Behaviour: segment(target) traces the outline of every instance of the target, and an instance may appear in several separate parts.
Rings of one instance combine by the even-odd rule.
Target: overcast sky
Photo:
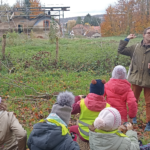
[[[88,14],[88,13],[92,15],[99,14],[104,14],[106,9],[110,4],[114,5],[118,0],[88,0],[90,1],[86,0],[52,0],[54,1],[48,0],[40,0],[40,1],[43,5],[51,7],[58,6],[70,6],[70,11],[65,12],[64,15],[65,19],[67,17],[80,16],[84,16]],[[12,6],[16,1],[17,0],[3,0],[3,2],[5,2]],[[19,0],[22,1],[24,0]]]

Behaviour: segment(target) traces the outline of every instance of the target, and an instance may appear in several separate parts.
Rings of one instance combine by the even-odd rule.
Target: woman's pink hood
[[[89,93],[85,99],[84,100],[85,104],[89,110],[99,112],[105,108],[106,106],[106,102],[104,98],[104,96],[98,95],[93,93]]]
[[[130,90],[131,85],[126,79],[122,80],[124,79],[115,79],[111,78],[105,85],[105,89],[106,88],[113,92],[114,93],[121,95],[125,93],[129,90]]]

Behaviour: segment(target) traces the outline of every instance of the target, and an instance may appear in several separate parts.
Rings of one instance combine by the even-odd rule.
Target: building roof
[[[80,24],[78,24],[71,29],[81,29],[81,28],[86,30],[90,28],[91,27],[86,25]]]
[[[0,29],[9,29],[9,27],[13,29],[18,28],[17,25],[19,24],[23,24],[25,28],[32,29],[32,27],[38,23],[40,21],[47,19],[51,19],[50,16],[46,15],[42,14],[44,15],[41,14],[39,15],[35,18],[31,19],[29,19],[23,16],[18,16],[14,17],[16,16],[13,17],[13,21],[8,22],[10,23],[6,22],[0,23]],[[59,24],[59,23],[56,19],[55,21]]]
[[[101,34],[100,33],[96,33],[91,36],[93,37],[101,37]]]
[[[75,25],[72,29],[82,29],[92,31],[99,32],[100,30],[100,26],[92,26],[80,24]]]
[[[84,36],[86,36],[90,37],[97,33],[98,32],[91,31],[89,32]]]
[[[75,25],[72,29],[74,31],[75,35],[83,35],[91,37],[92,35],[96,33],[100,33],[100,26],[94,26],[79,24]]]
[[[84,26],[82,24],[78,24],[74,26],[73,29],[83,28]]]
[[[100,31],[100,26],[92,26],[93,30],[98,31]]]

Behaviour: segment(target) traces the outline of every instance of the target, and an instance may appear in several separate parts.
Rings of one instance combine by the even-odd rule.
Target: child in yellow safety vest
[[[71,132],[78,135],[82,141],[87,142],[89,141],[89,130],[88,126],[92,124],[97,116],[98,116],[100,111],[107,107],[109,107],[111,106],[107,103],[106,102],[103,95],[104,93],[104,84],[107,82],[104,80],[96,79],[98,80],[92,80],[91,84],[90,85],[90,93],[86,96],[85,100],[84,98],[83,100],[81,96],[76,96],[75,98],[75,102],[73,105],[72,115],[73,114],[75,114],[80,113],[79,122],[78,120],[78,125],[72,126],[70,128],[70,132]]]
[[[93,127],[92,126],[90,127],[89,136],[90,150],[140,150],[140,149],[136,132],[132,130],[133,128],[132,124],[130,122],[126,122],[126,124],[125,125],[121,125],[121,116],[118,110],[112,107],[110,107],[102,110],[97,118],[95,119]],[[127,130],[126,134],[123,134],[121,131],[126,129]]]

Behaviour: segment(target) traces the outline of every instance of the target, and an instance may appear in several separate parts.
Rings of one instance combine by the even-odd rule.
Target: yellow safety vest
[[[80,106],[81,110],[78,124],[79,128],[79,132],[82,137],[87,140],[89,140],[89,130],[88,126],[93,124],[94,121],[98,116],[100,112],[95,112],[88,109],[85,104],[84,100],[83,98],[80,102]],[[106,108],[111,106],[110,105],[110,104],[106,103]]]
[[[109,134],[116,134],[121,137],[128,137],[120,131],[119,130],[107,131],[97,129],[94,131],[98,133]]]

